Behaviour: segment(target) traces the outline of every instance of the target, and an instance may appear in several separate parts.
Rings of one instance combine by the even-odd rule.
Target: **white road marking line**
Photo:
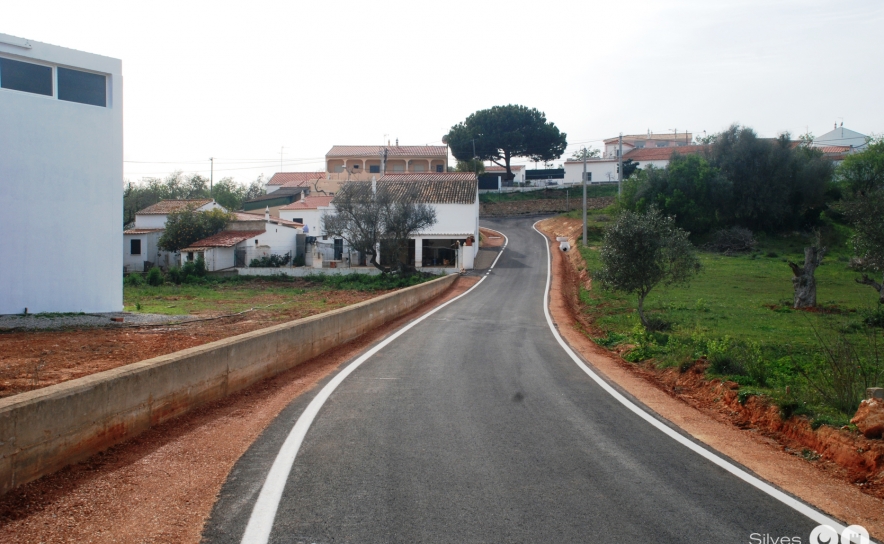
[[[656,419],[620,393],[588,367],[573,351],[559,334],[551,318],[548,308],[551,279],[551,257],[548,238],[536,228],[538,221],[532,226],[537,233],[543,237],[547,253],[547,279],[543,305],[546,319],[550,330],[562,348],[579,367],[604,390],[630,410],[659,430],[679,443],[713,463],[821,525],[829,525],[836,529],[839,534],[845,529],[844,525],[808,506],[706,449],[701,447]]]
[[[331,380],[312,400],[298,419],[278,453],[263,485],[250,517],[241,541],[242,544],[264,544],[268,542],[281,498],[293,464],[306,434],[320,409],[333,392],[353,371],[379,351],[419,323],[448,305],[466,296],[485,280],[483,276],[476,284],[464,293],[430,311],[401,329],[355,360]],[[503,249],[491,266],[492,269],[503,252]]]

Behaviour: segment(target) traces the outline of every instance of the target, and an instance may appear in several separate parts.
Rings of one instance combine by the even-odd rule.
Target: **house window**
[[[425,172],[425,166],[422,164],[415,164],[413,167],[413,172]]]
[[[0,88],[50,96],[53,94],[52,73],[52,68],[45,66],[4,58],[0,58]]]
[[[360,165],[356,164],[351,167],[354,169],[359,169],[360,167]]]
[[[59,67],[57,71],[58,83],[58,99],[68,101],[97,106],[106,107],[106,76],[102,75]]]
[[[635,146],[637,149],[641,149],[645,148],[645,142],[641,141],[642,142],[637,142],[636,141]]]
[[[438,165],[436,165],[435,170],[438,174],[439,173],[443,172],[443,169],[444,165],[440,164]]]
[[[659,148],[668,147],[670,143],[666,142],[657,142],[656,147]]]
[[[292,221],[294,222],[303,224],[303,218],[293,218]]]
[[[401,164],[395,164],[397,165],[393,165],[393,172],[396,173],[400,173],[405,172],[405,165]]]
[[[337,173],[342,173],[344,169],[343,165],[338,165],[334,167],[334,172]]]
[[[380,165],[369,165],[369,173],[380,173]]]
[[[141,239],[130,239],[130,255],[141,255]]]

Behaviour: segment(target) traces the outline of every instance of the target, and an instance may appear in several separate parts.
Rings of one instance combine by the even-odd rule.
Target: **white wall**
[[[0,182],[3,192],[0,204],[0,255],[4,255],[0,273],[0,314],[31,312],[106,312],[123,310],[122,287],[123,255],[122,248],[123,128],[121,60],[114,59],[32,41],[30,49],[0,42],[0,57],[102,73],[107,76],[107,108],[59,100],[53,97],[0,88]],[[6,35],[0,41],[16,41]]]
[[[618,160],[587,160],[586,167],[586,171],[592,173],[591,180],[593,183],[609,181],[609,173],[610,175],[610,181],[617,181],[618,177],[617,172],[618,164]],[[564,165],[565,173],[564,182],[571,184],[578,184],[582,182],[583,166],[583,161],[576,162],[566,162]]]
[[[164,228],[168,218],[168,214],[136,214],[134,228],[143,229],[160,228]],[[225,210],[225,208],[213,201],[196,209],[198,211],[209,211],[213,209],[220,209]]]
[[[280,219],[290,220],[294,220],[299,218],[303,220],[303,224],[308,227],[308,236],[319,236],[323,235],[323,231],[321,221],[321,217],[327,213],[333,213],[333,207],[321,207],[317,209],[283,210],[279,210]]]
[[[123,244],[124,266],[128,272],[143,272],[144,261],[149,261],[154,263],[154,265],[166,265],[160,261],[160,252],[158,248],[158,242],[161,232],[152,232],[154,233],[134,234],[125,234],[123,238]],[[131,253],[131,239],[141,239],[141,255],[135,255]]]

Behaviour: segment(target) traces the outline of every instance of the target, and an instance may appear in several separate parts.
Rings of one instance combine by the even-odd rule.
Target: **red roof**
[[[267,185],[276,185],[293,187],[294,186],[301,186],[305,185],[311,181],[316,179],[320,179],[326,176],[326,172],[279,172],[274,174],[268,182]]]
[[[476,182],[477,178],[474,172],[458,172],[436,173],[430,172],[428,173],[388,173],[381,177],[378,181],[393,182],[391,181],[404,182],[450,181],[469,181]]]
[[[235,231],[223,231],[209,237],[193,243],[188,247],[181,250],[182,252],[217,247],[232,247],[239,243],[248,239],[265,233],[267,231],[263,230]]]
[[[422,157],[431,156],[436,156],[448,159],[448,150],[446,146],[339,146],[335,145],[326,155],[326,157],[366,157],[377,158],[382,151],[386,148],[388,157],[405,156],[418,156]]]
[[[211,199],[183,199],[181,200],[163,200],[155,204],[137,212],[137,215],[160,214],[165,215],[173,212],[182,211],[189,208],[196,209],[214,201]]]
[[[486,166],[485,169],[486,172],[502,172],[506,170],[505,167],[499,166]],[[516,171],[524,169],[526,167],[523,165],[511,165],[511,170]]]
[[[851,150],[851,146],[813,146],[813,149],[819,150],[825,154],[831,154],[846,153]]]
[[[635,161],[652,161],[669,160],[673,153],[684,155],[688,155],[701,153],[705,146],[699,145],[689,145],[689,146],[655,148],[645,148],[635,149],[623,154],[623,158],[627,160],[631,159]]]
[[[236,221],[265,221],[265,217],[264,213],[237,212],[233,212]],[[303,226],[301,223],[270,216],[269,222],[295,228],[299,228]]]
[[[124,231],[124,235],[136,235],[147,234],[157,232],[161,232],[165,229],[159,228],[135,228],[129,229]]]
[[[303,199],[294,202],[279,209],[282,210],[291,210],[312,209],[316,209],[319,207],[325,207],[329,206],[334,196],[308,196]]]

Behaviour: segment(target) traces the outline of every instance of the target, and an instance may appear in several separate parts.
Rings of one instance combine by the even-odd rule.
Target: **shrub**
[[[204,259],[201,255],[195,262],[194,267],[194,274],[199,277],[205,277],[207,273],[206,263]]]
[[[884,309],[879,306],[873,310],[868,311],[864,312],[863,321],[864,324],[870,327],[884,328]]]
[[[272,255],[254,259],[250,262],[249,267],[258,268],[278,268],[287,265],[291,259],[291,254],[290,252],[283,255],[272,254]],[[301,257],[301,258],[303,262],[303,257]]]
[[[126,275],[124,279],[125,284],[131,287],[135,287],[140,286],[144,284],[144,279],[141,273],[131,273]]]
[[[167,272],[167,279],[171,282],[177,284],[181,284],[184,278],[184,275],[181,268],[177,267],[171,267]]]
[[[305,266],[305,255],[301,254],[303,255],[299,255],[293,260],[293,265],[297,267],[301,267]]]
[[[748,229],[740,227],[730,227],[732,228],[719,230],[713,234],[711,241],[704,246],[707,250],[728,254],[753,251],[757,244],[753,233]]]
[[[155,267],[150,269],[146,277],[147,283],[152,286],[158,286],[164,284],[164,278],[162,273],[159,268]]]

